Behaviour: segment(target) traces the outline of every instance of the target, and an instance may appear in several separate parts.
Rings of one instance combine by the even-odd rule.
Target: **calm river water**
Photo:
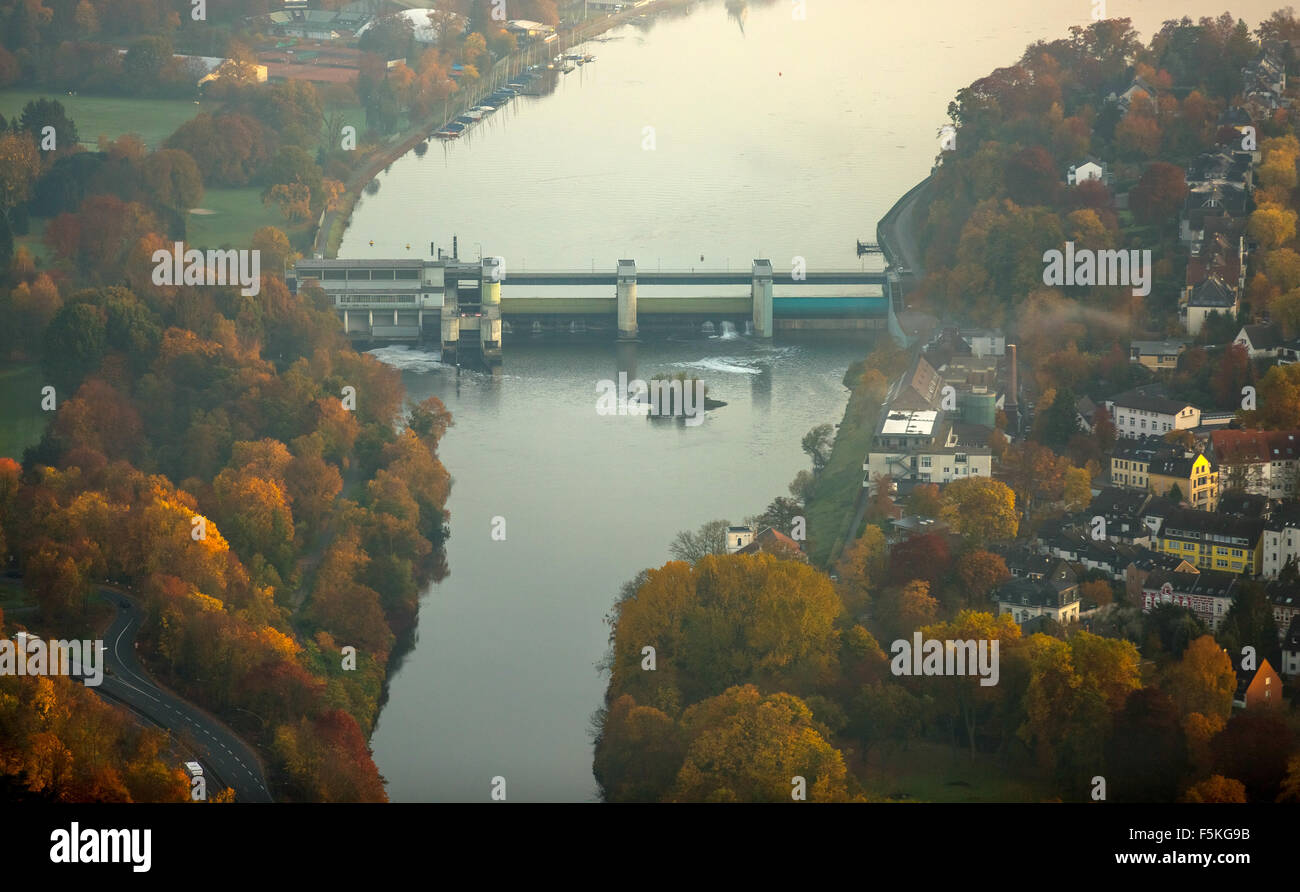
[[[1064,37],[1069,26],[1091,21],[1092,0],[927,0],[907,6],[857,0],[806,0],[807,20],[795,20],[788,0],[701,0],[686,13],[617,29],[582,47],[598,60],[563,77],[552,96],[519,98],[459,140],[397,161],[359,205],[339,256],[413,256],[458,236],[461,256],[504,254],[509,269],[613,268],[618,257],[634,257],[641,268],[748,267],[751,257],[806,258],[810,269],[853,268],[855,238],[874,238],[876,221],[903,192],[926,175],[937,151],[936,131],[956,90],[996,67],[1013,64],[1032,40]],[[692,428],[596,414],[596,383],[628,367],[610,343],[508,341],[500,374],[455,373],[432,354],[405,347],[382,348],[376,355],[402,369],[411,400],[439,395],[457,420],[443,442],[442,458],[454,477],[447,578],[423,597],[416,646],[396,672],[371,745],[395,801],[487,801],[494,776],[505,777],[509,801],[583,801],[595,798],[588,719],[601,702],[605,680],[594,667],[607,647],[604,619],[621,584],[643,567],[660,565],[674,532],[717,518],[736,520],[761,510],[807,462],[798,441],[812,425],[840,420],[847,397],[840,377],[867,344],[729,338],[642,342],[633,357],[637,374],[694,370],[726,405]],[[1146,39],[1166,18],[1219,14],[1221,1],[1108,0],[1107,14],[1131,17]],[[1274,7],[1253,1],[1233,8],[1253,26]],[[497,516],[505,519],[505,541],[490,535]]]

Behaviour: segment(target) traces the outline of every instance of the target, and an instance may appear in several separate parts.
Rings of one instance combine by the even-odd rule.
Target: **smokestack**
[[[1020,416],[1018,402],[1018,385],[1017,348],[1015,344],[1006,345],[1009,366],[1008,377],[1008,389],[1004,404],[1004,410],[1008,420],[1008,433],[1014,436],[1019,436]]]

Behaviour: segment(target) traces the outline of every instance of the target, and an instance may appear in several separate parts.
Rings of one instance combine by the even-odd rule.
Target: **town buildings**
[[[1038,617],[1047,617],[1063,624],[1078,620],[1080,611],[1079,583],[1075,572],[1067,562],[1058,560],[1049,574],[1038,578],[1018,577],[1009,580],[998,587],[993,596],[997,603],[997,614],[1010,614],[1018,624]]]
[[[922,357],[917,357],[904,375],[894,384],[883,405],[870,449],[863,463],[864,484],[871,484],[885,475],[900,480],[941,483],[973,476],[990,476],[992,468],[992,457],[989,442],[992,426],[969,422],[977,408],[968,403],[964,411],[959,402],[957,388],[944,384],[944,378]],[[983,420],[991,420],[992,402],[990,397]]]
[[[1262,552],[1264,520],[1217,514],[1191,509],[1178,509],[1171,512],[1162,524],[1153,546],[1156,550],[1183,558],[1203,570],[1215,570],[1256,575],[1262,568]]]
[[[1115,396],[1105,402],[1119,436],[1130,438],[1164,434],[1174,430],[1192,430],[1201,424],[1201,410],[1192,403],[1167,397],[1163,385],[1156,384],[1138,387]]]

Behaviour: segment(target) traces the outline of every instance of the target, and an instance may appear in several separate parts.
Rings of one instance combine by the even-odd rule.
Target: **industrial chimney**
[[[1008,379],[1007,392],[1004,404],[1004,409],[1008,422],[1007,434],[1014,437],[1018,437],[1020,430],[1020,416],[1018,400],[1018,385],[1017,348],[1015,344],[1006,345],[1008,364]]]

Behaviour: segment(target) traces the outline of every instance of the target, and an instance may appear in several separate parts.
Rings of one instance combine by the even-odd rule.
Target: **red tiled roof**
[[[269,79],[293,79],[314,82],[345,84],[354,82],[358,77],[359,73],[358,69],[328,66],[276,63],[265,63]]]
[[[1216,459],[1222,463],[1279,461],[1300,458],[1300,431],[1221,430],[1211,433],[1211,441]]]

